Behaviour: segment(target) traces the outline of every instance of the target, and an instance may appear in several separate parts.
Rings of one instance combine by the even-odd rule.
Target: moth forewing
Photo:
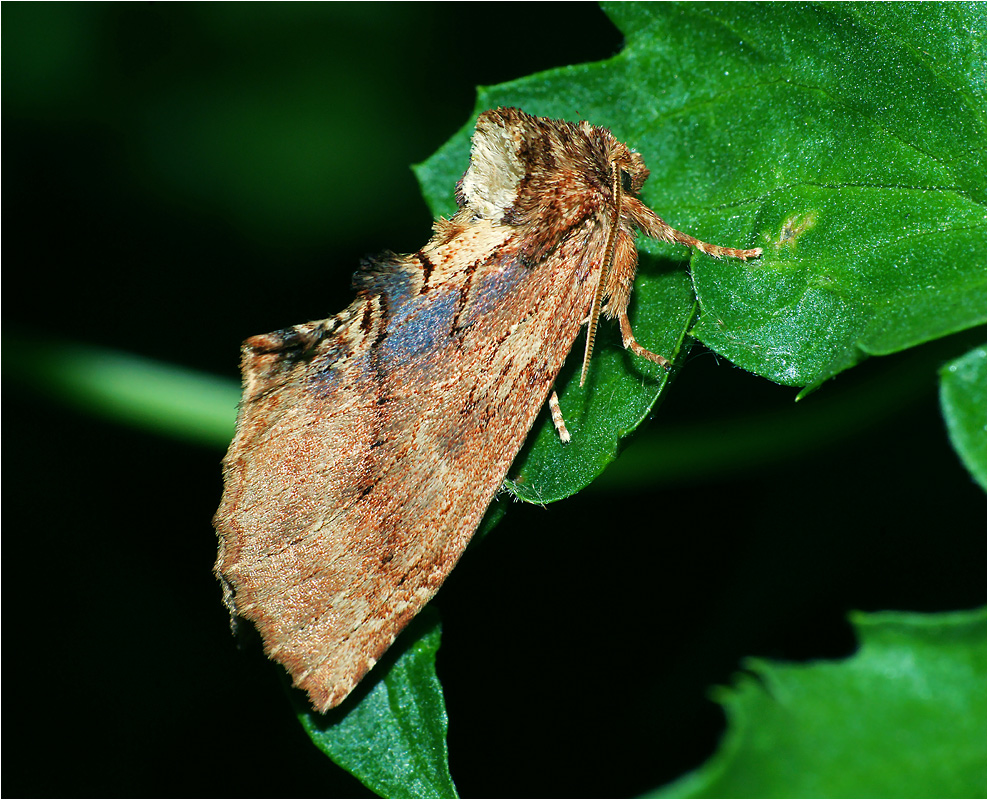
[[[243,349],[244,392],[235,437],[224,460],[224,493],[215,521],[220,543],[216,568],[230,612],[257,626],[269,656],[283,665],[319,712],[339,704],[437,590],[463,552],[508,471],[589,314],[588,361],[598,313],[619,320],[624,345],[640,356],[664,362],[636,343],[626,313],[636,266],[635,232],[687,244],[715,256],[753,257],[759,253],[710,246],[669,227],[635,197],[648,174],[643,160],[602,128],[530,116],[506,107],[480,115],[473,138],[470,165],[455,191],[459,210],[450,221],[437,221],[432,239],[417,253],[368,261],[353,279],[359,294],[351,306],[333,318],[247,339]],[[566,429],[557,401],[549,405],[561,437]]]

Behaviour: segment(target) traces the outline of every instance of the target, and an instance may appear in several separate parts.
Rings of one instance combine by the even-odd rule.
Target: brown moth
[[[636,197],[649,174],[641,157],[601,127],[534,117],[511,107],[480,114],[473,136],[470,165],[455,190],[459,211],[450,219],[437,219],[430,241],[413,255],[389,255],[364,263],[352,279],[358,298],[339,315],[247,339],[242,348],[243,393],[235,437],[224,460],[225,491],[215,520],[220,546],[215,569],[231,614],[255,623],[269,657],[282,664],[320,712],[343,700],[438,589],[464,551],[521,446],[583,324],[588,324],[581,384],[586,375],[599,313],[618,320],[625,347],[640,357],[667,364],[636,341],[626,312],[637,266],[636,233],[693,247],[712,256],[757,257],[761,249],[740,250],[710,245],[671,228]],[[549,403],[562,440],[568,439],[554,392]]]

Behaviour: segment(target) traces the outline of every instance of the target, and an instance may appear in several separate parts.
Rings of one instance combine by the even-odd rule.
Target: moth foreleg
[[[566,427],[556,391],[552,390],[548,403],[553,424],[562,443],[565,444],[570,443],[571,437]]]
[[[666,369],[670,369],[670,362],[664,357],[648,350],[639,344],[635,338],[626,309],[618,314],[623,346],[627,349],[631,350],[634,354],[652,361],[658,364]]]

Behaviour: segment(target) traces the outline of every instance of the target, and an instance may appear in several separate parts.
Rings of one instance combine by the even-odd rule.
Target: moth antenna
[[[613,264],[617,235],[620,223],[622,200],[622,187],[619,168],[612,161],[612,195],[614,199],[613,214],[608,236],[600,278],[596,287],[589,319],[584,357],[581,371],[580,386],[584,385],[587,376],[600,314],[604,290],[608,278]]]

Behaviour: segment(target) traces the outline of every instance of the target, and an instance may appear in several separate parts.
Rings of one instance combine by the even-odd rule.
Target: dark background
[[[4,244],[6,287],[4,355],[17,355],[27,342],[79,342],[110,347],[236,379],[239,342],[248,335],[334,314],[350,300],[349,276],[364,253],[414,250],[427,240],[431,221],[407,164],[423,160],[470,118],[476,87],[617,53],[623,37],[594,5],[6,5],[3,10]],[[797,408],[881,390],[896,374],[914,376],[887,416],[835,429],[828,444],[783,463],[756,453],[634,491],[592,489],[548,509],[514,505],[501,525],[468,553],[437,598],[445,630],[439,665],[449,711],[451,771],[464,796],[627,795],[644,791],[702,762],[716,746],[724,718],[705,695],[711,685],[727,683],[745,654],[787,658],[836,657],[854,651],[848,609],[950,610],[983,603],[983,494],[964,472],[947,441],[937,404],[935,366],[968,346],[957,337],[937,346],[867,363],[827,385]],[[362,795],[366,790],[316,751],[297,724],[273,666],[257,651],[237,652],[211,571],[216,542],[209,522],[221,492],[218,449],[168,439],[85,414],[14,373],[6,375],[5,594],[4,795]],[[653,442],[686,426],[743,426],[750,415],[792,414],[795,391],[748,375],[696,347],[649,430]]]

